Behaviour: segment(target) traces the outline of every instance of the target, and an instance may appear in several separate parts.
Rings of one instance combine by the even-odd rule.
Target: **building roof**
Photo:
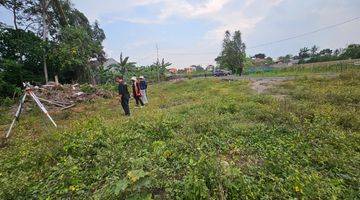
[[[105,69],[112,65],[117,64],[118,64],[120,63],[115,60],[116,59],[111,58],[108,58],[104,64],[103,65]]]

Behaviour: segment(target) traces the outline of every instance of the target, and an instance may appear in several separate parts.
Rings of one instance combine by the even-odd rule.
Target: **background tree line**
[[[245,53],[246,45],[242,40],[240,31],[236,31],[232,34],[226,30],[222,46],[222,50],[219,56],[215,60],[219,68],[224,69],[230,70],[234,74],[241,75],[245,67],[269,66],[275,63],[275,62],[271,57],[267,56],[263,53],[259,53],[252,56],[246,56],[246,51]],[[360,59],[360,44],[349,44],[346,48],[342,49],[342,48],[333,50],[328,48],[320,50],[318,46],[315,45],[310,48],[306,47],[300,49],[298,55],[294,56],[290,54],[284,56],[280,56],[277,61],[284,63],[289,63],[296,60],[300,64],[307,63],[322,62],[339,60],[352,59]]]
[[[129,57],[124,57],[121,52],[119,62],[111,65],[107,67],[101,66],[97,68],[96,79],[98,83],[103,84],[112,83],[115,76],[120,75],[124,76],[125,80],[129,80],[133,76],[139,77],[140,76],[145,76],[148,81],[153,82],[158,82],[167,79],[166,75],[167,69],[165,68],[169,66],[173,63],[166,62],[164,58],[160,60],[158,60],[152,64],[147,66],[137,66],[137,62],[132,62]]]
[[[354,59],[359,59],[360,57],[360,44],[351,44],[344,48],[333,49],[335,50],[333,50],[328,48],[324,49],[320,49],[319,47],[315,45],[310,48],[306,47],[300,49],[298,54],[294,56],[290,54],[289,54],[285,56],[281,56],[277,59],[284,63],[288,63],[292,60],[298,60],[299,64],[308,63],[323,62],[339,60]]]
[[[295,56],[295,59],[300,59],[299,63],[308,63],[321,62],[337,60],[352,59],[356,59],[360,58],[360,44],[351,44],[346,47],[347,48],[341,49],[342,48],[333,50],[328,48],[320,50],[318,46],[315,45],[310,48],[307,47],[301,48],[297,56]]]

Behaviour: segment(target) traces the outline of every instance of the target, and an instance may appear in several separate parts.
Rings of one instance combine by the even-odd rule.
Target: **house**
[[[200,65],[192,65],[188,68],[191,68],[191,71],[202,71],[205,69]]]
[[[104,69],[108,69],[112,67],[110,66],[117,65],[120,63],[118,62],[114,59],[112,58],[108,58],[104,63],[103,65]],[[110,69],[112,71],[115,69]]]
[[[177,68],[170,68],[166,70],[169,70],[167,71],[173,74],[177,73]]]
[[[266,59],[264,58],[256,58],[252,60],[256,63],[261,63],[266,62]]]
[[[298,59],[291,59],[288,64],[288,66],[291,66],[299,63],[300,60]]]

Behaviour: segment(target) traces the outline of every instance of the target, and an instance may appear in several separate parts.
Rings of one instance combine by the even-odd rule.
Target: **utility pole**
[[[157,76],[158,82],[160,82],[160,78],[159,69],[160,68],[159,55],[158,44],[156,44],[157,56],[157,62],[156,60],[157,66]]]

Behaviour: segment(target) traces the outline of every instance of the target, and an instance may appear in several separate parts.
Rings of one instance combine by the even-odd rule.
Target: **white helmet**
[[[144,79],[144,76],[141,76],[138,78],[143,79]]]
[[[137,79],[134,75],[131,79],[131,80],[136,81]]]

